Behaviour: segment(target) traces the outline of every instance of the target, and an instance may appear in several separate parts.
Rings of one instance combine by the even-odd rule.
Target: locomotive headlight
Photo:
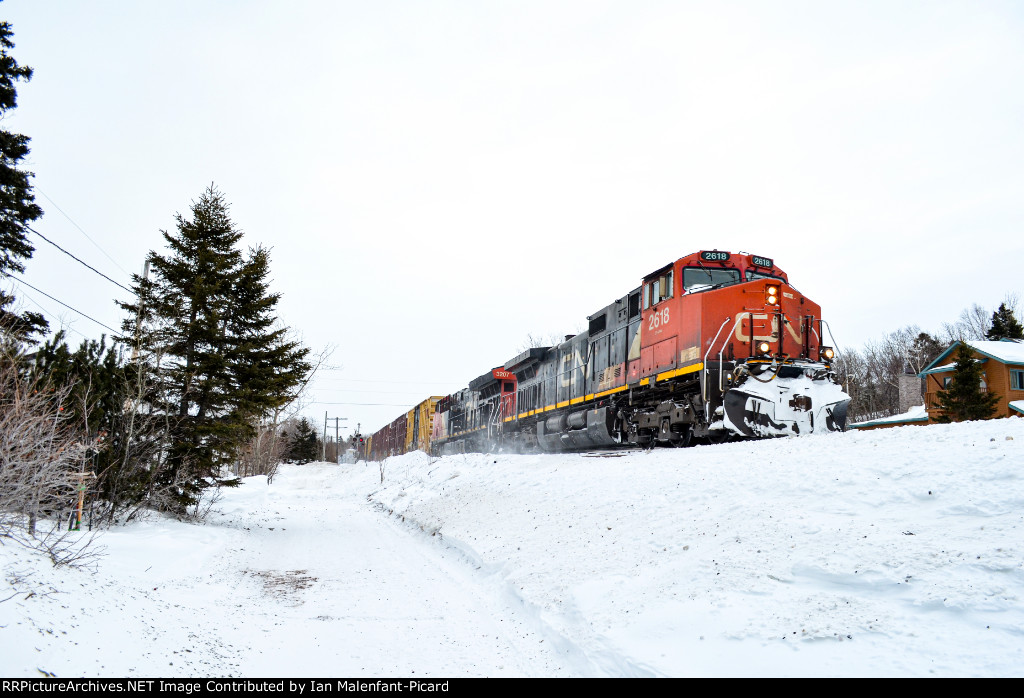
[[[820,351],[820,356],[825,359],[829,361],[833,360],[835,355],[834,351],[831,347],[823,346]]]
[[[768,354],[771,348],[770,343],[766,341],[761,341],[757,346],[759,352],[763,354]]]
[[[778,300],[777,296],[778,290],[776,287],[770,286],[766,288],[767,298],[767,303],[771,305],[777,304]]]

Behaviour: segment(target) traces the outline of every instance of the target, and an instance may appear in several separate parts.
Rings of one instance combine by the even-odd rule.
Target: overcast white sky
[[[911,322],[935,330],[973,302],[995,307],[1007,291],[1020,291],[1024,247],[1024,7],[1015,2],[544,2],[182,0],[175,2],[5,0],[0,16],[13,24],[16,59],[37,71],[4,126],[32,137],[31,165],[44,216],[36,229],[124,284],[180,213],[213,181],[225,193],[248,242],[272,247],[274,288],[283,294],[279,313],[314,349],[333,343],[335,370],[317,382],[306,413],[322,423],[324,411],[374,430],[426,395],[447,393],[513,356],[527,335],[574,332],[589,314],[636,286],[643,274],[700,248],[741,250],[773,257],[799,288],[820,303],[840,343],[854,346]],[[119,327],[118,289],[37,239],[24,280],[112,327]],[[18,288],[57,324],[66,319],[74,342],[106,331],[31,291]]]

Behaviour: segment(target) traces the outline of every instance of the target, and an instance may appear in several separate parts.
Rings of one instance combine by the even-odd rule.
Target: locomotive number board
[[[773,261],[771,258],[767,258],[753,255],[751,257],[751,263],[756,266],[769,268],[773,267]]]
[[[703,251],[700,253],[700,257],[703,261],[722,262],[730,260],[730,253],[719,251]]]

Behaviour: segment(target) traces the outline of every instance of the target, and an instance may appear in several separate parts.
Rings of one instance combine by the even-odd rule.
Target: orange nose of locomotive
[[[766,279],[744,284],[739,306],[743,309],[736,313],[732,338],[732,355],[739,359],[763,361],[800,359],[829,362],[833,359],[833,351],[823,344],[820,307],[784,281],[777,279]]]

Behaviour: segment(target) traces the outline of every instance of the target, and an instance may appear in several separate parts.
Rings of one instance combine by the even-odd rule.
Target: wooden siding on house
[[[1018,416],[1019,412],[1010,408],[1011,401],[1024,400],[1024,390],[1012,390],[1011,371],[1024,371],[1024,363],[1005,362],[1000,359],[977,350],[971,346],[973,355],[982,363],[983,375],[987,392],[997,394],[999,398],[993,417],[1003,417]],[[954,343],[935,364],[929,366],[923,374],[926,381],[925,402],[930,422],[934,422],[943,412],[938,406],[938,393],[945,388],[944,379],[953,375],[952,370],[941,372],[934,372],[938,369],[955,364],[957,353],[951,350],[959,343]]]

